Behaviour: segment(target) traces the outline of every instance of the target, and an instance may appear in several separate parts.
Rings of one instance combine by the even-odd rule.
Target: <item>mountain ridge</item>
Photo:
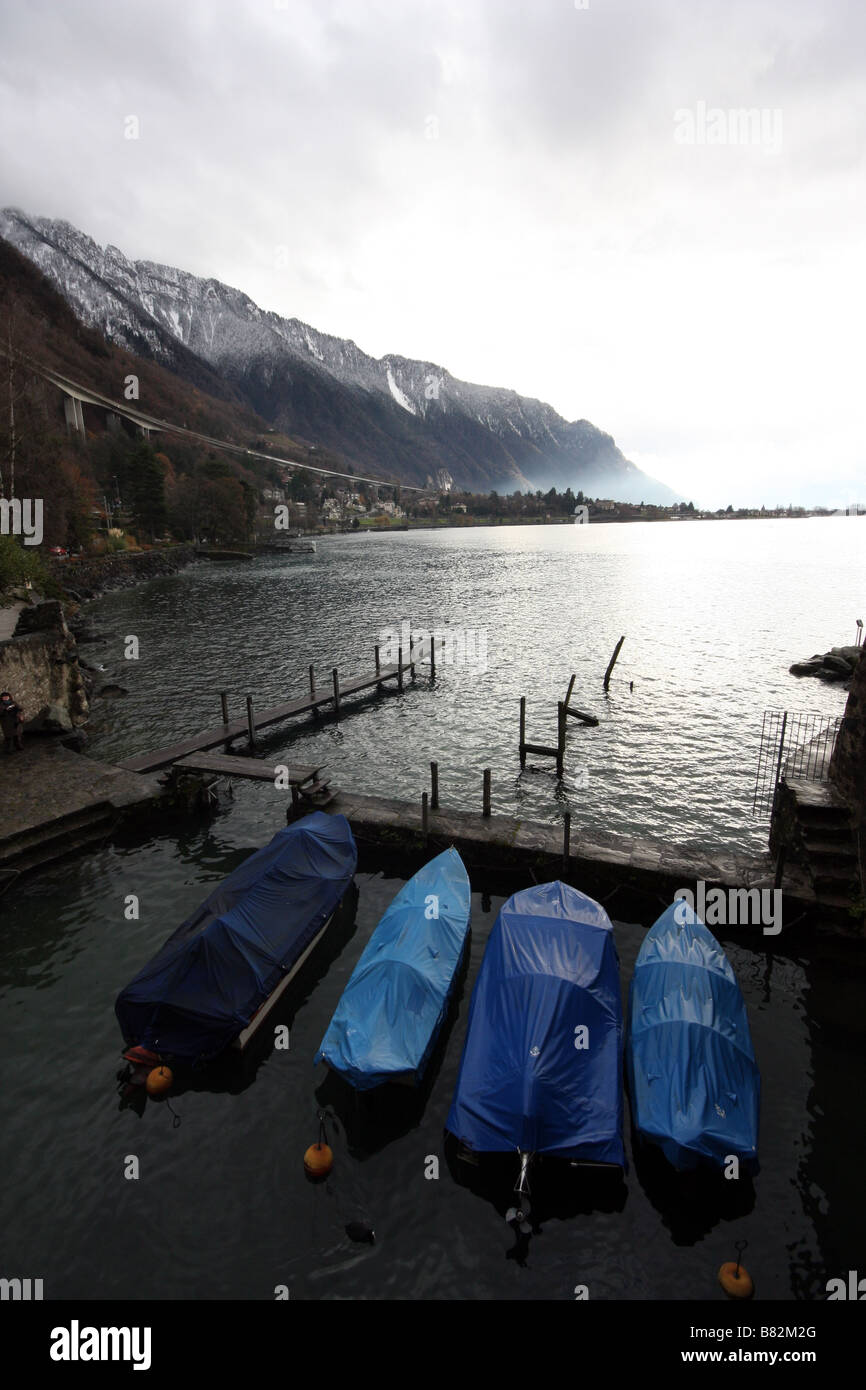
[[[439,364],[389,353],[375,359],[351,340],[324,333],[303,321],[260,308],[243,290],[154,261],[130,259],[111,243],[103,247],[64,219],[33,218],[15,208],[0,211],[0,234],[50,278],[85,324],[98,328],[112,341],[140,355],[152,357],[186,379],[217,377],[227,398],[239,395],[270,424],[316,448],[320,447],[365,470],[381,467],[408,483],[451,478],[456,486],[476,490],[513,491],[553,486],[626,501],[677,501],[680,496],[627,461],[610,435],[585,420],[567,422],[549,404],[511,389],[461,381]]]

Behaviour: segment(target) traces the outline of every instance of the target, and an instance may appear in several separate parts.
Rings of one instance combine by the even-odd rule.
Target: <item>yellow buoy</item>
[[[327,1144],[319,1141],[308,1148],[304,1156],[304,1168],[309,1177],[319,1178],[327,1176],[333,1165],[333,1152]]]
[[[166,1095],[171,1088],[173,1081],[172,1071],[166,1066],[158,1066],[149,1072],[146,1081],[147,1094],[154,1098]]]
[[[748,1299],[754,1294],[754,1284],[748,1273],[743,1266],[733,1262],[726,1262],[720,1268],[718,1277],[720,1285],[728,1296],[738,1299]]]

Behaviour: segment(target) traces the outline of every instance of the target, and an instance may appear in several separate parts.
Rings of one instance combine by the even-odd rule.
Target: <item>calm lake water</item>
[[[759,1298],[823,1298],[827,1281],[861,1265],[866,1227],[860,1190],[864,969],[839,945],[722,939],[745,995],[763,1087],[760,1173],[753,1186],[679,1183],[633,1159],[627,1118],[628,1172],[621,1186],[602,1191],[583,1178],[535,1193],[537,1231],[521,1245],[502,1220],[508,1192],[471,1190],[442,1139],[457,1072],[471,990],[501,898],[473,893],[471,953],[460,994],[423,1093],[366,1108],[322,1081],[311,1060],[356,960],[401,881],[362,873],[356,910],[313,958],[277,1017],[291,1026],[289,1051],[260,1050],[239,1070],[218,1069],[171,1097],[179,1127],[164,1104],[121,1110],[114,1086],[121,1041],[112,1006],[119,990],[216,883],[283,824],[283,801],[267,786],[242,784],[214,815],[147,831],[26,882],[0,904],[0,994],[3,1030],[2,1275],[44,1278],[46,1298],[270,1299],[280,1283],[296,1298],[570,1299],[580,1283],[597,1299],[721,1299],[715,1272],[742,1238]],[[486,630],[487,668],[440,665],[435,688],[422,673],[403,697],[381,697],[267,744],[269,755],[327,763],[338,786],[420,798],[429,758],[439,758],[443,802],[477,808],[483,767],[492,767],[495,808],[551,820],[570,804],[576,823],[702,845],[762,848],[767,828],[749,817],[761,712],[770,705],[841,713],[843,692],[787,675],[792,660],[852,639],[866,580],[862,522],[842,520],[489,530],[330,539],[311,557],[274,558],[226,568],[203,565],[91,606],[106,639],[81,650],[130,691],[123,700],[95,702],[92,751],[102,757],[129,755],[217,721],[221,687],[239,715],[248,689],[263,704],[302,691],[311,661],[324,681],[334,664],[348,677],[369,668],[380,629],[409,617],[415,625]],[[520,776],[516,745],[518,696],[528,695],[530,738],[554,739],[556,705],[575,671],[575,704],[599,714],[599,729],[570,728],[565,786],[543,765]],[[309,1185],[301,1167],[320,1105],[327,1105],[336,1168],[325,1186]],[[615,923],[624,999],[646,923]],[[600,683],[615,641],[626,641],[608,699]],[[351,1220],[375,1227],[375,1245],[354,1244],[344,1231]],[[141,660],[123,661],[123,637],[139,636]],[[140,896],[141,920],[124,920],[126,894]],[[138,1156],[141,1178],[124,1179],[127,1156]]]

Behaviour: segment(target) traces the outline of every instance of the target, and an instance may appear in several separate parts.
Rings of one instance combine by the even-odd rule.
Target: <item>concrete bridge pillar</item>
[[[78,398],[66,395],[64,399],[64,405],[67,428],[69,433],[77,432],[83,436],[85,432],[82,404]]]

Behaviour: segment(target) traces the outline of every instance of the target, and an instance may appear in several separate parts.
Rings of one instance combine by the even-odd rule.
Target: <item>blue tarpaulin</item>
[[[747,1171],[756,1171],[761,1083],[752,1045],[745,1003],[732,969],[719,943],[683,899],[669,906],[648,933],[639,952],[630,989],[627,1061],[632,1111],[636,1129],[642,1137],[658,1145],[676,1169],[691,1169],[703,1160],[722,1166],[729,1155],[737,1156]]]
[[[444,1018],[469,927],[471,893],[467,872],[457,851],[453,847],[426,864],[400,891],[381,919],[360,958],[343,993],[314,1061],[324,1060],[358,1089],[370,1089],[398,1077],[416,1083],[420,1080]]]
[[[115,1008],[125,1041],[188,1061],[210,1059],[229,1045],[277,986],[338,906],[354,875],[358,854],[347,818],[316,812],[278,832],[267,846],[251,855],[176,931],[119,996]]]
[[[622,1132],[622,1063],[623,1031],[618,959],[610,920],[599,904],[569,886],[557,881],[519,892],[505,903],[492,930],[472,996],[467,1036],[446,1128],[475,1152],[528,1152],[625,1166]]]

